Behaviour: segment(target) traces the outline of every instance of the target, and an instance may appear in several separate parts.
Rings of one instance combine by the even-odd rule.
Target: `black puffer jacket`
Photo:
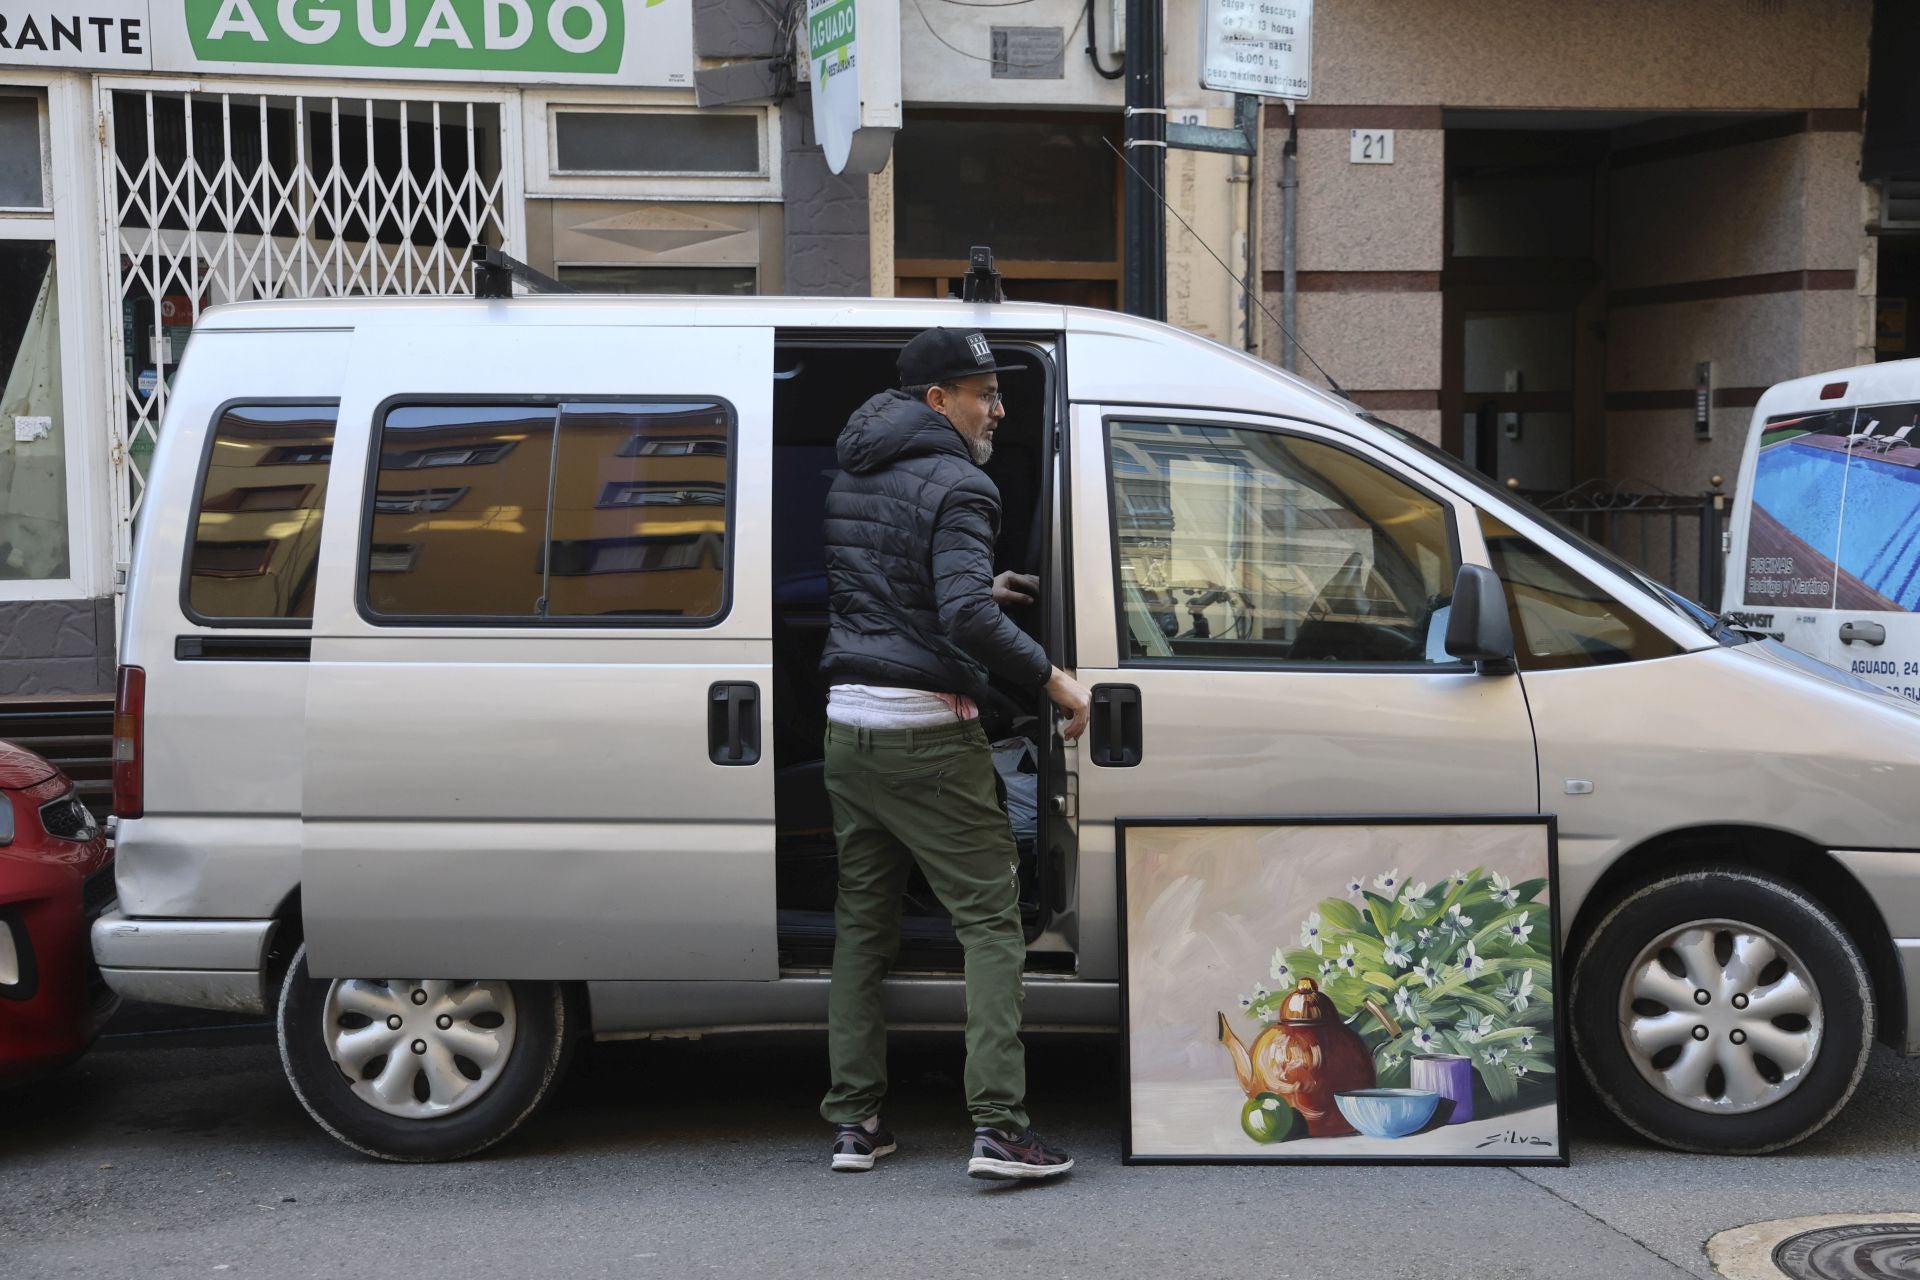
[[[821,667],[830,682],[891,686],[974,696],[982,689],[988,671],[1025,686],[1038,687],[1050,676],[1051,662],[1040,644],[1016,627],[992,600],[992,551],[999,528],[1000,506],[996,485],[973,463],[966,442],[946,419],[897,389],[876,395],[852,415],[836,444],[841,468],[827,497],[825,529],[832,620]]]

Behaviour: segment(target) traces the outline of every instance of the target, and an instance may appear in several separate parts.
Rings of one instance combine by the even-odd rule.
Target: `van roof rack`
[[[477,299],[511,299],[516,281],[523,285],[523,292],[536,294],[576,292],[571,287],[540,272],[497,248],[485,247],[474,261],[473,293]]]
[[[977,245],[970,248],[968,270],[961,279],[961,300],[968,302],[981,302],[996,303],[1005,301],[1001,275],[995,267],[993,252],[989,246]]]

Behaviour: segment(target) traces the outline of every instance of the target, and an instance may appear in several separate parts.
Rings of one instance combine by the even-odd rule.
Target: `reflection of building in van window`
[[[378,437],[379,465],[365,587],[369,607],[384,615],[534,617],[541,597],[549,480],[557,410],[551,405],[499,406],[463,405],[403,405],[388,412]],[[423,485],[421,471],[435,472],[432,486]]]
[[[1680,652],[1674,642],[1631,610],[1626,609],[1493,514],[1482,511],[1479,521],[1491,563],[1505,588],[1518,665],[1524,671],[1558,670],[1664,657]]]
[[[549,613],[556,616],[627,614],[688,618],[712,617],[721,611],[724,594],[729,417],[712,403],[572,405],[563,406],[555,475]]]
[[[572,403],[540,406],[408,406],[391,411],[383,428],[366,596],[375,612],[398,616],[562,618],[614,616],[701,618],[717,615],[724,597],[729,418],[717,404]],[[427,468],[445,472],[445,484],[422,488],[411,474]]]
[[[1116,424],[1111,443],[1122,608],[1133,657],[1201,656],[1266,660],[1427,661],[1430,616],[1451,583],[1452,558],[1441,507],[1360,458],[1317,442],[1268,432],[1183,424]]]
[[[1920,604],[1920,549],[1911,537],[1912,515],[1920,506],[1920,404],[1893,404],[1775,416],[1764,427],[1756,463],[1746,567],[1745,600],[1750,604],[1877,611],[1910,610]]]
[[[201,486],[189,566],[188,601],[194,614],[222,620],[310,618],[326,485],[333,444],[335,411],[331,406],[245,405],[229,408],[216,423]]]

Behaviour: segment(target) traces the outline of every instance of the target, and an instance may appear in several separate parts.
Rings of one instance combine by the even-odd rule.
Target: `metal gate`
[[[1718,611],[1724,579],[1725,535],[1731,496],[1718,488],[1694,495],[1651,492],[1591,480],[1561,494],[1533,499],[1543,512],[1611,550],[1650,575],[1713,611]]]
[[[389,94],[380,98],[290,94],[265,86],[234,85],[222,92],[134,81],[101,81],[98,101],[104,157],[109,302],[111,451],[115,472],[116,562],[126,563],[156,434],[167,404],[169,379],[203,307],[248,299],[468,293],[473,255],[489,245],[518,253],[523,234],[515,109],[511,95],[466,95],[457,101]]]

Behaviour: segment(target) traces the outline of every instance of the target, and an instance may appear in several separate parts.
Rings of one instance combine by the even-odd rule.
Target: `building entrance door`
[[[1595,209],[1606,136],[1588,131],[1561,132],[1450,128],[1447,137],[1447,254],[1443,276],[1443,438],[1447,447],[1491,477],[1530,495],[1555,495],[1603,469],[1604,233]]]

